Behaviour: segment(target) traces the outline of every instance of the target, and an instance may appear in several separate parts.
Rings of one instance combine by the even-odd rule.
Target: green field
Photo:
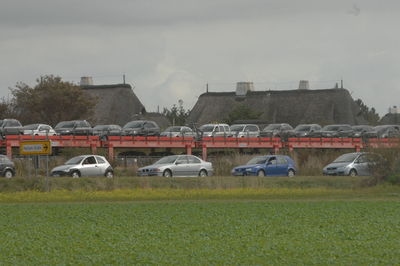
[[[389,265],[400,264],[400,202],[397,194],[393,198],[372,196],[367,192],[368,197],[362,198],[355,196],[354,200],[309,200],[301,198],[286,200],[264,200],[142,201],[75,203],[36,203],[0,204],[0,265],[77,264],[81,265],[94,264],[203,264],[228,264],[317,265],[330,264],[363,265],[374,264]]]

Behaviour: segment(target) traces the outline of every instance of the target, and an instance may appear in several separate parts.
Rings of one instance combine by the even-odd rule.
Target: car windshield
[[[231,131],[240,132],[244,130],[245,125],[232,125],[230,128]]]
[[[175,162],[175,161],[178,157],[177,155],[173,155],[171,156],[167,156],[162,158],[153,164],[156,164],[154,165],[163,164],[171,164]]]
[[[322,130],[325,131],[338,131],[341,127],[342,126],[334,125],[330,125],[323,127]]]
[[[350,162],[354,161],[354,159],[359,155],[355,153],[348,153],[350,154],[345,154],[340,156],[335,160],[334,161],[335,163]]]
[[[57,124],[55,128],[57,129],[62,128],[73,128],[75,123],[76,122],[70,121],[63,121],[65,122],[61,122]]]
[[[263,131],[272,130],[279,130],[281,126],[280,124],[271,124],[267,126],[263,129]]]
[[[10,159],[6,156],[2,155],[0,155],[0,162],[3,163],[12,163]]]
[[[353,129],[355,132],[370,131],[371,129],[370,127],[364,126],[354,126]]]
[[[98,125],[94,127],[93,130],[108,130],[109,129],[109,125]]]
[[[311,127],[312,126],[306,125],[299,125],[293,130],[298,131],[310,131]]]
[[[85,157],[83,156],[76,156],[78,157],[74,157],[69,160],[64,164],[68,165],[75,165],[80,163]]]
[[[34,130],[38,128],[39,124],[29,124],[31,125],[27,125],[22,128],[25,130]]]
[[[214,129],[214,125],[204,125],[199,128],[201,130],[199,131],[206,132],[212,132]]]
[[[260,164],[264,164],[266,163],[266,159],[268,159],[264,156],[259,156],[261,157],[256,157],[251,159],[251,160],[247,162],[247,165]]]
[[[144,122],[142,121],[133,121],[128,123],[122,128],[140,128],[144,126]]]
[[[374,126],[374,131],[377,132],[383,132],[389,129],[389,128],[393,128],[389,126],[376,126],[375,128]]]
[[[176,126],[174,127],[169,127],[164,131],[167,132],[180,132],[181,128],[182,127]]]

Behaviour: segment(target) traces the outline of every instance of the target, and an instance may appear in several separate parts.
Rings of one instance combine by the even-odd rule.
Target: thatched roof
[[[380,121],[380,124],[385,125],[396,125],[400,124],[400,114],[387,113]]]
[[[188,119],[188,123],[196,123],[200,125],[206,123],[223,121],[227,119],[228,115],[233,109],[239,105],[246,105],[254,111],[261,113],[259,120],[271,123],[288,123],[294,126],[304,123],[333,124],[357,124],[365,122],[359,115],[360,111],[350,94],[346,89],[336,89],[314,90],[296,90],[274,91],[249,91],[246,96],[236,96],[235,92],[210,92],[202,94],[191,111]]]
[[[133,119],[132,119],[134,115],[145,112],[145,108],[133,91],[131,86],[128,84],[113,84],[111,85],[93,85],[81,86],[84,91],[97,98],[97,103],[95,109],[94,119],[93,124],[117,124],[122,126]]]

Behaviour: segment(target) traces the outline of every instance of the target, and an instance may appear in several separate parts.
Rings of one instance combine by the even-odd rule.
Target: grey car
[[[158,125],[153,121],[141,120],[135,120],[137,121],[132,121],[127,123],[122,129],[122,135],[125,136],[159,136],[160,134],[160,129]]]
[[[85,120],[74,120],[70,121],[63,121],[58,123],[54,129],[59,135],[91,135],[92,133],[92,128],[89,122]]]
[[[159,135],[162,137],[195,137],[196,135],[196,133],[190,128],[186,126],[173,126],[169,127]]]
[[[291,135],[289,135],[293,130],[292,126],[286,123],[283,123],[279,124],[270,124],[263,129],[260,133],[260,136],[263,137],[287,137]]]
[[[234,137],[242,138],[243,137],[259,137],[260,135],[260,130],[258,126],[254,124],[236,124],[230,126],[230,129]]]
[[[317,124],[301,124],[297,126],[296,126],[294,130],[289,132],[288,135],[291,137],[308,137],[314,132],[321,130],[321,126]]]
[[[344,154],[340,156],[331,163],[323,168],[323,175],[330,175],[347,176],[345,175],[354,176],[360,175],[363,176],[367,176],[372,175],[372,167],[382,160],[379,155],[371,153],[361,152],[357,152],[351,153]]]
[[[143,167],[138,169],[138,176],[156,176],[173,177],[171,176],[184,177],[209,176],[213,175],[214,169],[213,171],[212,163],[204,161],[196,156],[190,155],[170,155],[162,158],[153,164],[149,166]]]
[[[70,176],[74,178],[78,178],[82,176],[105,176],[109,178],[113,178],[113,169],[109,162],[107,161],[105,157],[96,155],[83,155],[74,157],[67,161],[64,165],[58,166],[51,170],[51,176],[55,177],[62,176]]]
[[[200,127],[199,130],[201,133],[202,137],[230,137],[233,135],[230,129],[229,125],[225,124],[205,124]]]

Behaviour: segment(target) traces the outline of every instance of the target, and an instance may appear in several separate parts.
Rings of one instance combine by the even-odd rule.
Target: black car
[[[317,124],[301,124],[297,126],[296,126],[294,130],[289,132],[289,136],[292,137],[308,137],[314,132],[319,131],[321,130],[321,126]]]
[[[318,137],[331,138],[335,138],[352,137],[354,132],[353,128],[349,125],[345,124],[340,124],[336,125],[328,125],[324,127],[319,131],[316,131],[312,133],[310,133],[310,137]]]
[[[142,120],[135,120],[137,121],[132,121],[127,123],[122,129],[122,135],[127,136],[159,136],[160,134],[160,128],[154,121]]]
[[[352,137],[357,138],[364,137],[365,134],[369,132],[372,132],[374,128],[373,126],[365,125],[358,125],[356,126],[352,126],[352,127],[354,131]]]
[[[92,128],[89,122],[85,120],[73,120],[71,121],[65,121],[58,123],[54,129],[59,135],[92,135]]]
[[[399,138],[400,136],[400,126],[396,125],[380,125],[382,126],[377,126],[373,128],[373,130],[364,134],[364,137],[367,138]]]
[[[1,136],[10,135],[17,135],[21,134],[21,131],[23,127],[19,121],[15,119],[2,119],[4,120],[0,120],[0,134]]]
[[[281,123],[279,124],[271,124],[265,127],[260,133],[260,137],[288,137],[291,131],[293,131],[293,127],[286,123]]]
[[[15,170],[15,166],[13,162],[6,156],[4,155],[0,155],[0,175],[6,178],[11,178],[14,176],[15,176],[16,171]]]
[[[93,128],[92,133],[93,135],[102,137],[107,136],[120,136],[122,131],[122,128],[118,125],[97,125]]]

